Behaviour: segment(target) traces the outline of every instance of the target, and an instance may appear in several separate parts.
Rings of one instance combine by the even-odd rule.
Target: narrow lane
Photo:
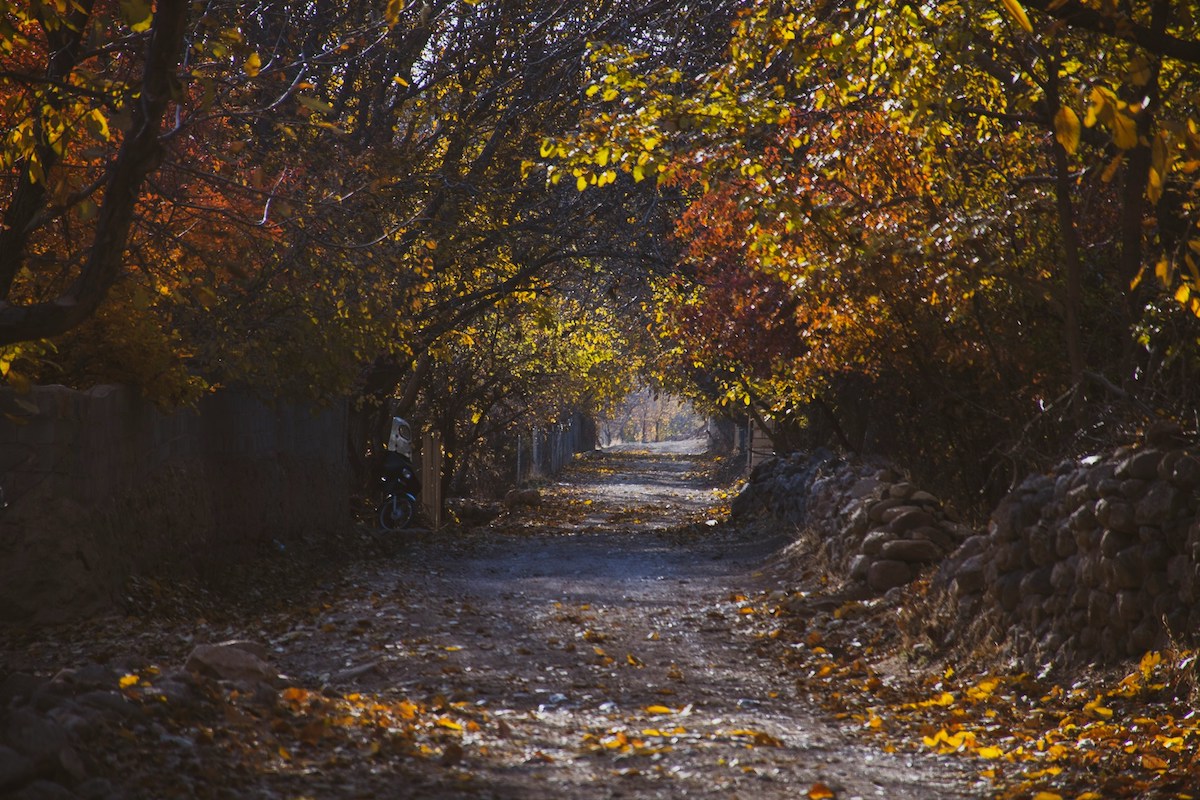
[[[971,796],[960,767],[930,756],[888,755],[853,740],[796,697],[793,684],[775,661],[756,654],[755,639],[769,633],[770,620],[746,612],[745,597],[762,584],[759,567],[783,541],[753,541],[726,527],[709,523],[706,510],[720,501],[701,460],[684,454],[617,452],[591,458],[546,492],[543,504],[487,531],[449,541],[433,535],[414,541],[404,560],[365,578],[357,597],[388,597],[370,613],[376,668],[353,681],[358,692],[395,692],[428,702],[466,703],[486,714],[486,723],[464,737],[462,758],[412,796],[526,798],[797,798],[828,785],[838,798],[946,798]],[[310,681],[328,680],[332,669],[316,651],[292,648],[289,667]],[[336,625],[369,612],[351,604],[328,615]]]
[[[483,529],[416,534],[377,550],[380,558],[311,571],[312,583],[273,586],[269,572],[232,595],[191,597],[182,587],[154,587],[160,610],[47,631],[10,632],[0,646],[0,731],[29,757],[1,749],[0,788],[32,779],[12,765],[41,769],[38,793],[17,796],[119,800],[150,798],[325,800],[368,798],[539,800],[622,798],[917,800],[989,796],[965,761],[909,751],[887,754],[825,718],[776,657],[774,605],[787,597],[776,554],[787,538],[757,539],[713,518],[724,499],[710,460],[683,452],[600,453],[579,460],[559,482],[544,488],[541,504],[504,515]]]

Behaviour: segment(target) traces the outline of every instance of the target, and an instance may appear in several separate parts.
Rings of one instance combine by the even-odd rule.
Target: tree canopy
[[[916,5],[888,0],[509,2],[482,0],[263,2],[160,0],[0,3],[0,206],[0,370],[10,383],[124,380],[164,405],[186,403],[213,387],[242,384],[271,395],[357,398],[367,439],[375,409],[413,407],[464,448],[498,426],[554,419],[564,404],[607,409],[639,378],[684,394],[714,414],[753,414],[771,425],[782,447],[825,440],[951,471],[966,493],[999,489],[1013,473],[1157,414],[1181,416],[1193,405],[1200,289],[1196,172],[1200,165],[1197,9],[1187,2],[963,0]]]

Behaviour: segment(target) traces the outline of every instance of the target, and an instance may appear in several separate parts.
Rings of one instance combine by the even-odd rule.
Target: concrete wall
[[[164,414],[126,388],[105,386],[82,392],[50,385],[18,397],[31,410],[0,419],[0,480],[10,507],[0,514],[0,619],[58,620],[98,611],[113,605],[130,574],[199,575],[251,556],[276,541],[285,542],[345,525],[349,519],[346,405],[319,411],[284,402],[271,407],[245,393],[225,391],[204,398],[197,408]],[[2,407],[16,408],[11,394]]]

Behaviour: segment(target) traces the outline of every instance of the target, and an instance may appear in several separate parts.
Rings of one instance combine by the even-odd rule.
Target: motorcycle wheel
[[[388,495],[381,504],[378,510],[377,518],[382,529],[388,531],[397,531],[408,527],[412,522],[415,511],[414,504],[410,498],[400,495]]]

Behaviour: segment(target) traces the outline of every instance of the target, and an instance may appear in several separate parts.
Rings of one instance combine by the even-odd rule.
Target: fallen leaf
[[[807,794],[808,800],[830,800],[837,797],[833,790],[826,784],[821,782],[817,782],[812,785]]]

